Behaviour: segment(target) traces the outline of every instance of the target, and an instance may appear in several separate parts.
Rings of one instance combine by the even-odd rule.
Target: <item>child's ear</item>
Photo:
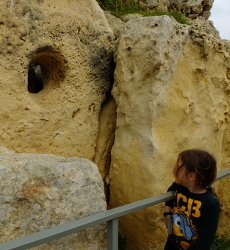
[[[188,174],[188,178],[190,182],[195,182],[196,178],[196,174],[192,172]]]

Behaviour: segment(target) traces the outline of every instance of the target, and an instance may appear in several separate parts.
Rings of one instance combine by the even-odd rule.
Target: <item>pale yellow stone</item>
[[[229,54],[223,41],[215,38],[211,35],[192,30],[189,26],[177,24],[173,19],[163,16],[130,20],[125,26],[120,38],[116,56],[115,84],[113,94],[117,103],[117,126],[114,146],[112,150],[112,162],[110,178],[111,196],[111,206],[119,206],[165,192],[173,181],[172,169],[180,151],[191,148],[199,148],[207,150],[217,158],[219,172],[222,168],[223,140],[228,123],[229,105],[229,79],[227,75],[229,67]],[[168,232],[164,227],[163,218],[163,204],[157,207],[144,210],[121,219],[120,223],[122,232],[128,239],[129,249],[162,249]]]
[[[0,29],[1,33],[0,44],[0,83],[1,91],[0,96],[1,102],[0,113],[1,121],[0,125],[1,137],[1,145],[19,152],[48,153],[64,156],[78,156],[93,159],[95,152],[98,128],[99,113],[101,105],[105,98],[105,93],[110,87],[111,63],[113,59],[113,34],[103,13],[97,2],[93,0],[87,1],[83,0],[73,1],[37,1],[27,0],[25,1],[4,1],[0,3]],[[37,94],[28,93],[27,88],[28,65],[33,62],[37,62],[43,67],[45,75],[45,88]]]
[[[105,199],[103,182],[99,173],[97,165],[88,160],[76,157],[62,157],[49,154],[18,154],[1,147],[0,149],[0,249],[8,249],[1,245],[1,243],[5,242],[51,228],[89,216],[93,214],[105,211],[107,206]],[[33,248],[37,250],[66,249],[102,249],[106,249],[106,223],[101,223],[85,230],[67,236]]]
[[[49,153],[64,156],[75,156],[87,158],[96,162],[104,181],[111,186],[111,207],[119,206],[165,192],[173,180],[172,169],[178,154],[182,150],[193,147],[203,148],[214,154],[218,161],[218,172],[229,167],[229,118],[229,78],[229,42],[225,42],[203,32],[209,32],[217,36],[215,29],[208,23],[202,30],[204,20],[196,25],[201,31],[193,30],[192,26],[177,24],[174,19],[167,16],[160,17],[138,18],[123,25],[120,21],[109,25],[102,11],[95,0],[61,1],[36,1],[28,0],[21,2],[11,0],[0,3],[0,85],[1,89],[0,96],[1,101],[0,114],[0,137],[1,145],[21,153]],[[167,236],[162,215],[164,204],[126,216],[120,220],[120,231],[127,237],[130,249],[161,249]],[[32,94],[27,91],[28,64],[37,61],[45,70],[45,88],[37,94]],[[229,234],[228,225],[224,221],[229,220],[229,180],[226,179],[215,185],[224,204],[219,233]],[[113,71],[114,33],[119,42],[115,52],[116,60],[115,83],[113,90],[114,100],[110,98],[102,105],[106,93],[111,87],[110,79]],[[111,153],[114,135],[116,129],[114,146]],[[109,168],[112,157],[111,172]],[[115,111],[117,106],[117,122]],[[18,171],[16,166],[12,171]]]

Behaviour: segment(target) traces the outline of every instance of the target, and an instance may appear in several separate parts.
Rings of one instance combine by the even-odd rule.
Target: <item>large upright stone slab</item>
[[[76,220],[106,210],[103,182],[96,165],[86,159],[73,157],[67,158],[51,155],[27,154],[18,154],[1,148],[0,153],[0,242],[4,242],[50,228],[62,224]],[[80,232],[43,245],[35,249],[43,249],[106,249],[106,224],[99,225]]]
[[[31,0],[19,1],[6,0],[0,2],[0,30],[1,34],[0,43],[0,97],[1,101],[0,114],[1,145],[18,152],[43,153],[50,153],[67,157],[72,156],[84,157],[92,160],[94,156],[98,129],[99,112],[107,90],[110,89],[113,58],[113,34],[103,13],[96,0],[87,1],[83,0],[71,1],[66,0],[50,1]],[[44,82],[44,88],[35,94],[28,91],[28,85],[34,85],[34,80],[29,73],[29,65],[35,63],[40,64]]]
[[[223,42],[211,35],[195,30],[190,26],[178,24],[174,19],[167,16],[160,17],[148,17],[131,20],[125,25],[120,38],[116,53],[116,61],[115,82],[113,94],[117,104],[117,126],[114,145],[112,151],[112,162],[110,175],[111,207],[122,205],[166,192],[167,188],[174,180],[172,170],[180,151],[190,148],[199,148],[207,150],[214,154],[218,162],[218,169],[220,170],[223,151],[223,139],[226,128],[229,124],[229,64],[228,60],[229,55]],[[120,222],[121,230],[127,238],[130,249],[162,249],[167,235],[163,219],[163,204],[155,208],[150,208],[123,218]]]

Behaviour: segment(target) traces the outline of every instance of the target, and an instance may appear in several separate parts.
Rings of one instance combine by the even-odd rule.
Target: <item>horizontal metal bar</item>
[[[3,250],[21,250],[29,248],[43,244],[48,242],[80,231],[95,225],[126,215],[140,210],[148,207],[156,205],[173,198],[173,192],[169,192],[162,194],[139,201],[135,202],[122,206],[102,212],[71,222],[48,229],[37,233],[26,236],[4,243],[0,243],[0,249]]]
[[[217,177],[216,181],[218,181],[230,175],[230,169],[227,169],[223,171],[217,175]]]

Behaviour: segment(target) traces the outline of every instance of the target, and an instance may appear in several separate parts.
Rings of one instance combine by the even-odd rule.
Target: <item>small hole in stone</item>
[[[28,69],[28,82],[27,88],[29,93],[38,93],[44,89],[49,90],[60,87],[60,85],[64,79],[66,74],[67,63],[63,56],[59,51],[54,51],[51,47],[41,48],[31,55],[32,58],[29,64]]]
[[[44,76],[43,71],[41,65],[35,62],[36,63],[32,63],[29,65],[28,76],[28,85],[27,87],[29,92],[32,93],[37,93],[41,91],[43,89],[44,85]]]

